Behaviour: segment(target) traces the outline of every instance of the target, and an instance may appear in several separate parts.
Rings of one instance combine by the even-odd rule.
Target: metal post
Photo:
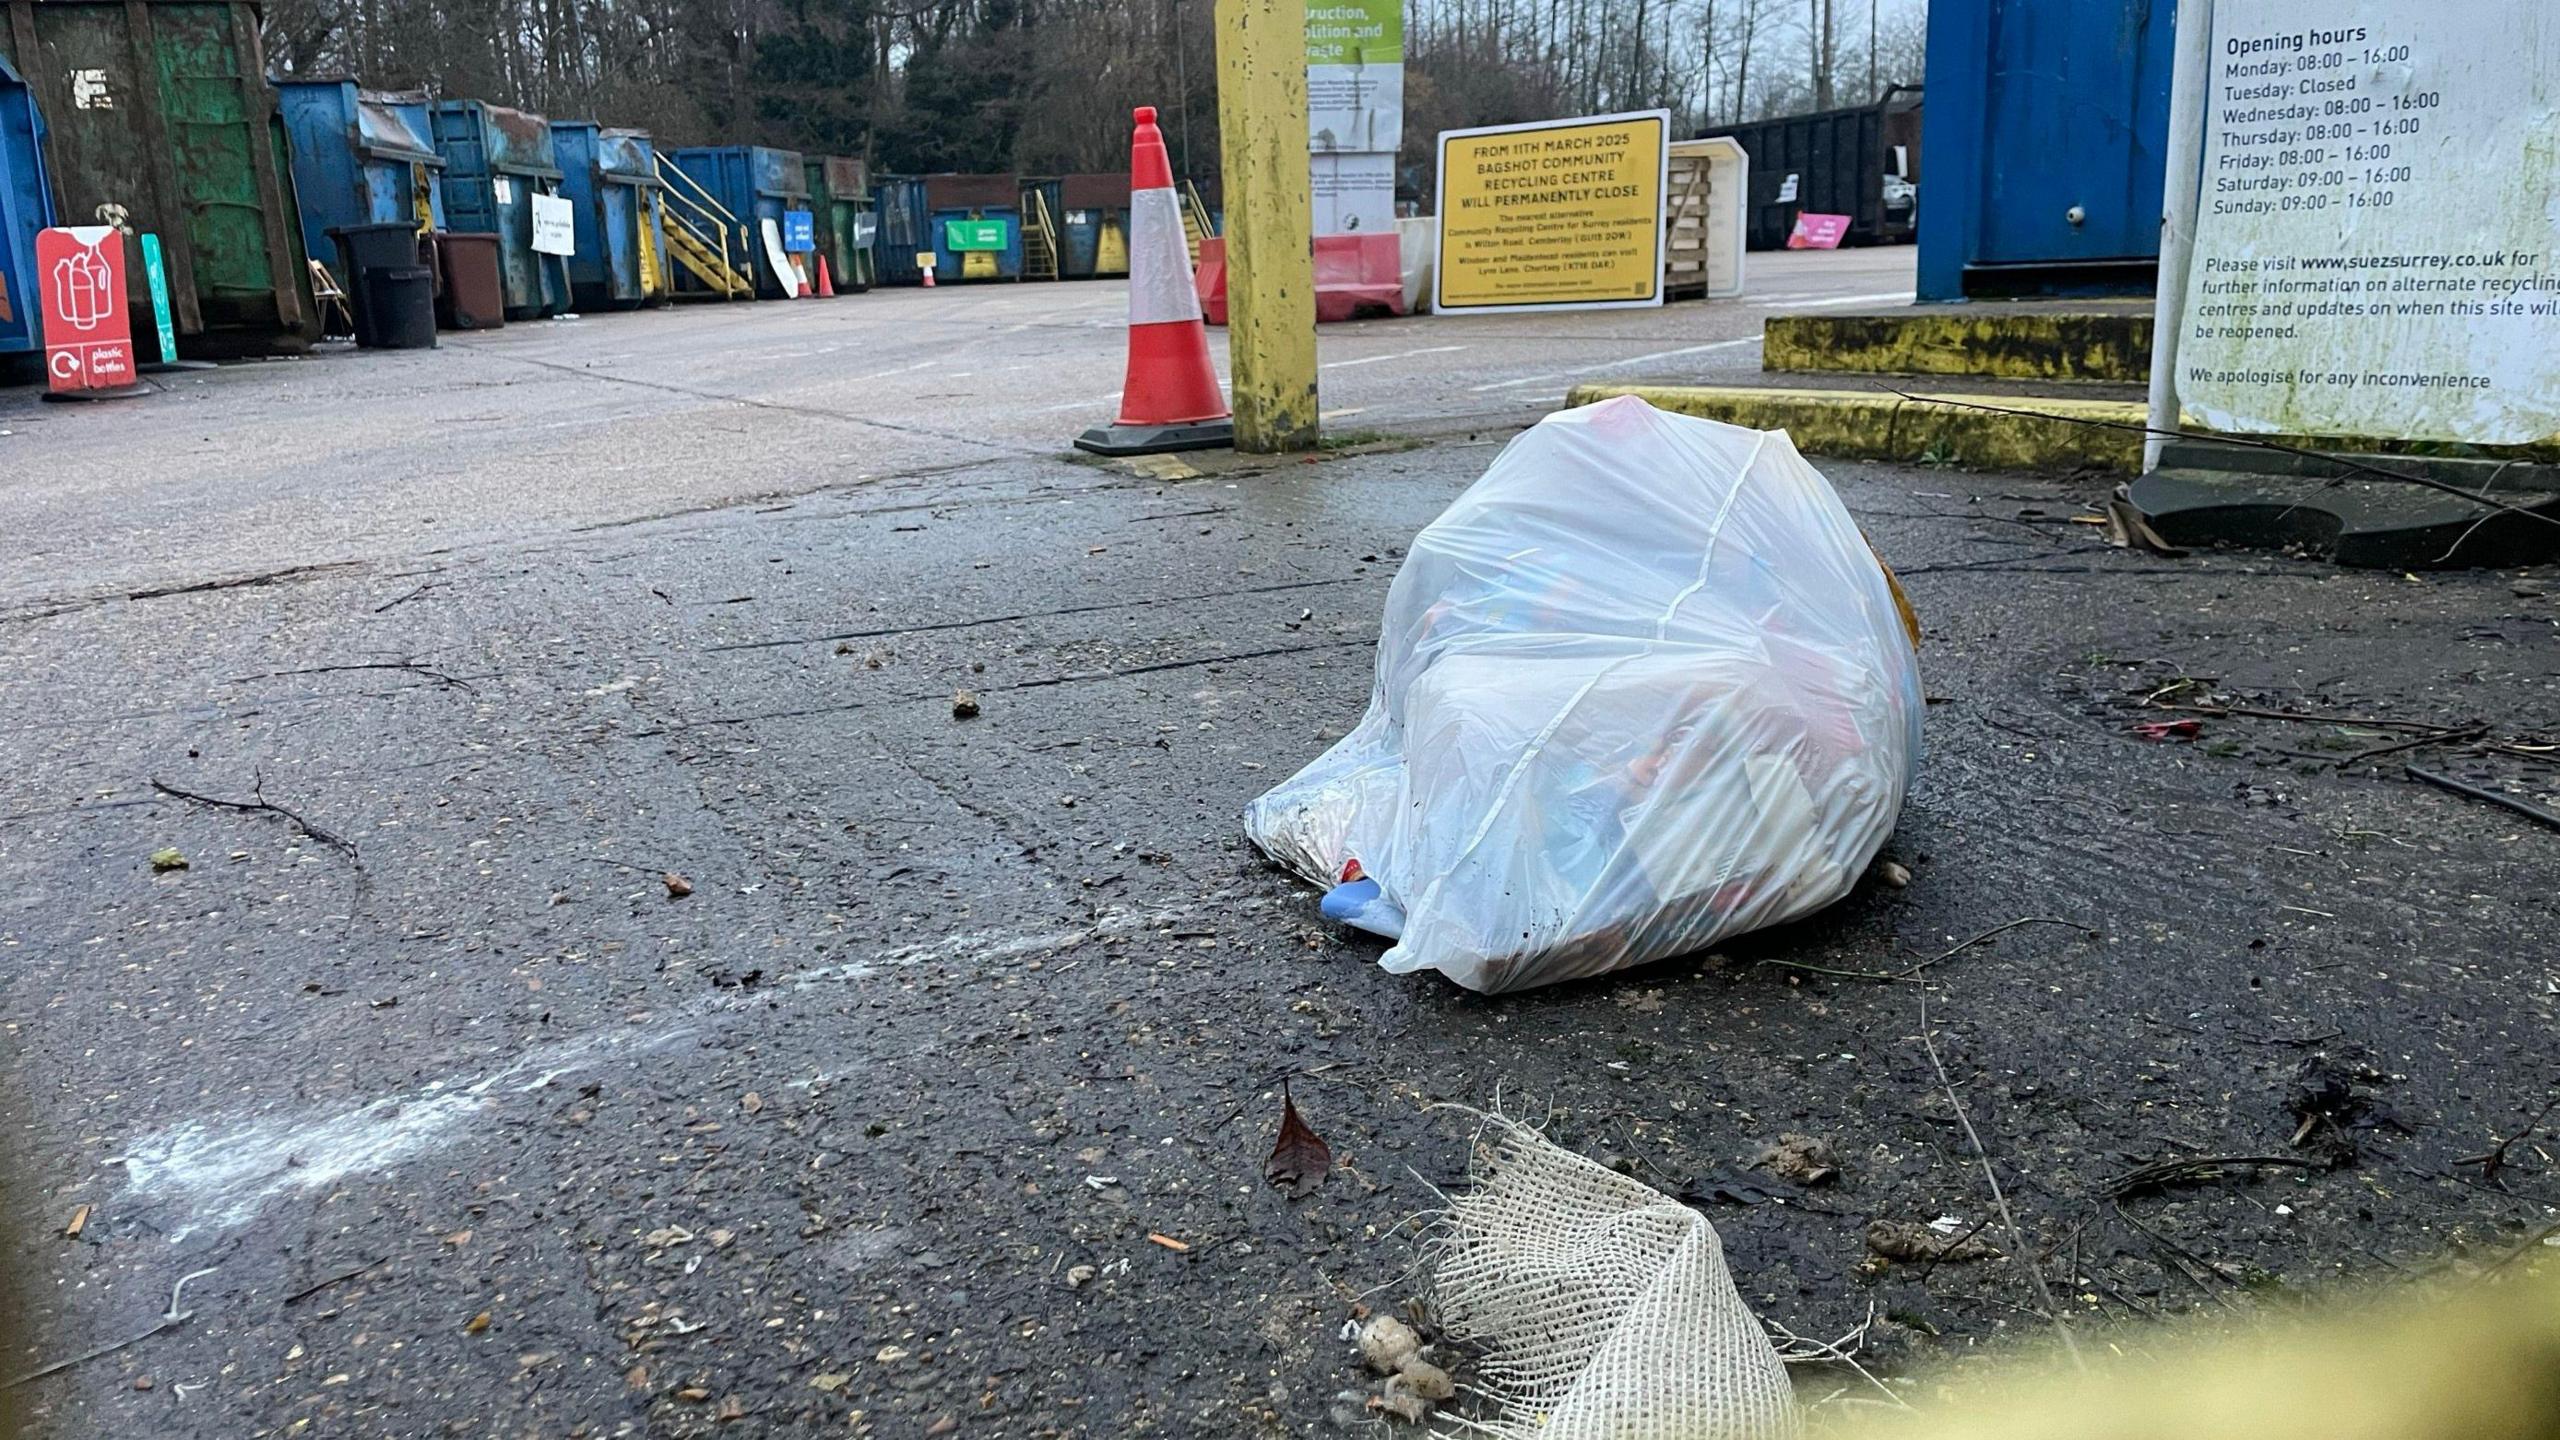
[[[2181,416],[2175,371],[2187,294],[2199,200],[2207,97],[2210,91],[2213,0],[2180,0],[2175,18],[2166,173],[2148,395],[2147,425],[2142,468],[2146,475],[2157,467],[2167,440],[2179,427]]]
[[[1177,178],[1186,185],[1195,173],[1189,126],[1191,92],[1187,76],[1187,32],[1181,0],[1176,0],[1173,9],[1177,62],[1177,85],[1180,162]]]
[[[1225,200],[1231,387],[1236,449],[1266,454],[1314,449],[1318,441],[1311,190],[1306,79],[1305,0],[1216,0],[1218,93]]]

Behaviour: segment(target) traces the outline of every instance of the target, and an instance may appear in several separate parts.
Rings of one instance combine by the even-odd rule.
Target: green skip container
[[[265,73],[256,5],[199,0],[6,0],[0,50],[31,86],[48,126],[48,159],[59,222],[66,225],[113,223],[161,237],[174,325],[183,354],[225,355],[305,349],[318,331],[284,130]],[[138,336],[147,335],[151,303],[146,276],[137,264],[128,276]]]

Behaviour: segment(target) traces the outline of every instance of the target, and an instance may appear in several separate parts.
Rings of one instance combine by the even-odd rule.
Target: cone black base
[[[1232,447],[1234,439],[1232,419],[1221,419],[1169,425],[1113,425],[1088,429],[1073,442],[1076,448],[1103,456],[1125,456]]]

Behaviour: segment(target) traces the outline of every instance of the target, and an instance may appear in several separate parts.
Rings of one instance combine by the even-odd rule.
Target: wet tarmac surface
[[[1342,1321],[1417,1293],[1413,1220],[1465,1167],[1469,1106],[1529,1110],[1560,1140],[1707,1207],[1753,1307],[1802,1334],[1834,1334],[1877,1312],[1871,1363],[1906,1368],[2044,1326],[2020,1256],[1929,1266],[1873,1258],[1868,1222],[1989,1219],[1981,1172],[1920,1041],[1920,1006],[2061,1304],[2092,1327],[2511,1250],[2560,1207],[2546,1123],[2493,1174],[2475,1160],[2560,1091],[2559,834],[2352,756],[2410,731],[2163,710],[2184,703],[2468,726],[2524,746],[2560,733],[2560,574],[2356,574],[2276,557],[2115,552],[2073,520],[2097,483],[1825,464],[1920,610],[1930,753],[1889,855],[1914,873],[1787,929],[1605,980],[1492,999],[1384,972],[1242,839],[1238,810],[1357,717],[1399,548],[1492,458],[1499,431],[1192,475],[1001,453],[771,500],[365,556],[323,569],[153,595],[18,575],[0,632],[0,1043],[11,1126],[3,1262],[23,1305],[0,1380],[152,1329],[183,1275],[185,1323],[11,1391],[40,1435],[1059,1434],[1317,1434],[1358,1369]],[[1261,1182],[1284,1079],[1340,1167],[1297,1203]],[[2549,805],[2559,767],[2458,742],[2414,753]],[[1781,1132],[1826,1139],[1843,1175],[1807,1190],[1748,1167]],[[2202,1166],[2126,1190],[2139,1166],[2231,1155],[2306,1158],[2313,1167]],[[2183,717],[2200,735],[2152,741],[2131,726]]]

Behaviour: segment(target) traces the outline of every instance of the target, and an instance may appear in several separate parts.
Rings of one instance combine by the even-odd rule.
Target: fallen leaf
[[[1872,1222],[1864,1235],[1868,1248],[1878,1256],[1892,1261],[1961,1263],[1998,1257],[2002,1252],[1989,1244],[1969,1236],[1948,1236],[1935,1233],[1929,1226],[1917,1223],[1880,1220]]]
[[[1147,1237],[1150,1242],[1177,1253],[1188,1253],[1192,1247],[1187,1243],[1160,1233],[1150,1232]]]
[[[470,1229],[462,1229],[442,1237],[442,1243],[449,1247],[459,1247],[467,1244],[473,1239],[474,1231]]]
[[[1838,1177],[1838,1162],[1833,1148],[1821,1139],[1794,1133],[1783,1133],[1756,1157],[1753,1164],[1795,1184],[1807,1186],[1822,1186]]]
[[[486,1331],[490,1327],[492,1320],[491,1312],[483,1310],[471,1318],[464,1327],[465,1333],[475,1335]]]
[[[174,847],[165,847],[151,853],[149,860],[154,872],[163,872],[185,870],[189,868],[189,861],[181,851]]]
[[[1429,1418],[1433,1406],[1419,1395],[1398,1385],[1391,1379],[1386,1390],[1382,1395],[1370,1397],[1366,1404],[1372,1410],[1393,1416],[1410,1424],[1421,1424]]]
[[[959,1427],[957,1416],[945,1415],[926,1428],[923,1434],[929,1440],[954,1433]]]
[[[1380,1315],[1368,1319],[1359,1329],[1356,1339],[1364,1359],[1378,1374],[1390,1374],[1418,1356],[1421,1342],[1417,1333],[1403,1321],[1391,1315]]]
[[[723,1398],[717,1410],[715,1418],[719,1423],[726,1423],[744,1418],[746,1412],[743,1402],[737,1395],[731,1395]]]
[[[708,1399],[710,1392],[705,1388],[697,1386],[687,1386],[676,1391],[676,1397],[687,1402],[698,1403]]]
[[[1405,1359],[1398,1367],[1399,1375],[1406,1389],[1422,1399],[1436,1403],[1447,1401],[1455,1397],[1454,1381],[1443,1368],[1420,1359],[1418,1355]]]
[[[1329,1146],[1304,1123],[1284,1082],[1284,1112],[1275,1144],[1264,1170],[1267,1182],[1286,1191],[1293,1198],[1302,1198],[1318,1189],[1333,1164]]]
[[[82,1204],[76,1208],[65,1227],[63,1237],[67,1239],[77,1239],[85,1228],[93,1208],[87,1204]]]
[[[694,888],[690,881],[680,874],[671,871],[665,873],[662,878],[670,899],[682,899],[692,894]]]
[[[745,1094],[740,1102],[742,1111],[751,1115],[758,1113],[763,1107],[763,1101],[759,1093],[750,1091]]]
[[[814,1376],[809,1383],[811,1388],[815,1388],[824,1392],[833,1393],[840,1390],[850,1381],[849,1374],[829,1372]]]
[[[2199,720],[2190,718],[2181,720],[2137,723],[2130,727],[2132,733],[2152,741],[2175,739],[2193,740],[2201,735],[2203,727]]]

